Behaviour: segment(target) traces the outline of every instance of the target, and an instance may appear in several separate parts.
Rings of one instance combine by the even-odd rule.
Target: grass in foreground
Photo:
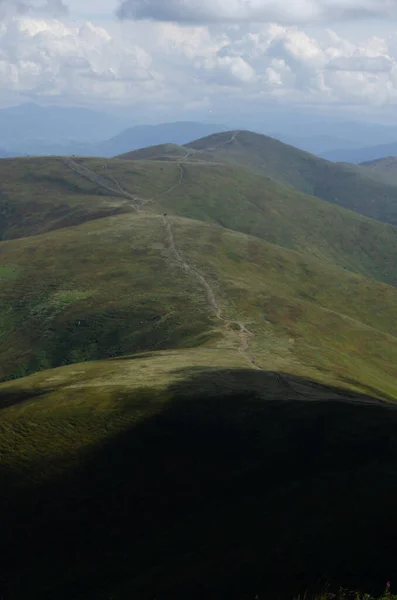
[[[397,477],[395,473],[397,412],[393,405],[301,378],[245,369],[240,355],[230,350],[202,349],[156,354],[120,360],[74,365],[0,385],[2,470],[0,474],[1,498],[0,580],[3,597],[15,599],[36,598],[67,600],[123,600],[229,598],[241,600],[255,596],[288,598],[322,579],[351,588],[360,585],[370,590],[386,571],[392,575],[397,560],[395,545]]]

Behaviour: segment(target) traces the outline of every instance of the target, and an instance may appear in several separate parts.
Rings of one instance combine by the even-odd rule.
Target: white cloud
[[[26,17],[15,17],[0,25],[0,70],[3,87],[34,97],[59,97],[63,96],[74,97],[77,102],[82,98],[123,100],[133,83],[138,81],[140,88],[135,90],[135,94],[150,95],[156,87],[156,81],[161,82],[161,78],[152,68],[152,58],[146,50],[132,42],[128,44],[114,37],[102,27],[97,27],[87,22],[81,26],[64,23],[58,20],[41,19]]]
[[[342,56],[331,60],[327,65],[327,69],[338,71],[353,71],[367,73],[375,73],[390,72],[393,67],[393,63],[391,59],[385,56],[378,56],[374,57],[368,56],[361,56],[358,55],[354,56]]]
[[[108,23],[101,26],[26,14],[22,16],[12,16],[0,22],[0,104],[11,94],[36,100],[57,99],[73,104],[100,106],[107,103],[144,107],[147,114],[163,111],[165,120],[171,112],[182,118],[190,111],[222,115],[223,108],[242,113],[260,109],[260,104],[273,101],[292,104],[341,105],[348,103],[364,106],[376,106],[397,103],[397,35],[383,38],[378,35],[358,44],[325,28],[316,38],[296,26],[290,27],[278,24],[217,26],[182,26],[172,23],[138,22]]]
[[[123,19],[148,19],[160,21],[170,21],[182,23],[245,22],[266,22],[273,21],[285,24],[312,23],[326,22],[339,20],[343,21],[368,17],[376,17],[397,18],[397,8],[395,0],[296,0],[283,2],[279,0],[212,0],[122,0],[117,11],[118,16]]]
[[[56,16],[67,14],[67,8],[63,1],[64,0],[0,0],[0,18],[4,18],[6,15],[15,14],[27,14],[32,13],[37,14],[58,15]]]

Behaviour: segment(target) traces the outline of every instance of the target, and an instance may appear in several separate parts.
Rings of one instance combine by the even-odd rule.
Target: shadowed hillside
[[[248,161],[267,138],[235,131],[185,148],[168,144],[110,160],[78,157],[0,161],[0,512],[0,600],[251,600],[256,597],[290,600],[302,591],[319,589],[326,583],[370,591],[395,571],[397,420],[397,296],[396,279],[397,229],[273,181]],[[322,171],[308,164],[287,162],[284,185],[291,176],[344,191],[342,171]],[[358,178],[357,197],[369,202],[372,187],[364,195]],[[261,164],[280,165],[276,151]]]
[[[289,599],[310,582],[320,584],[325,581],[372,589],[386,572],[393,574],[396,557],[393,532],[397,526],[395,508],[396,410],[372,399],[280,374],[240,369],[230,352],[188,352],[74,366],[47,372],[0,387],[2,413],[0,445],[3,459],[0,546],[3,558],[0,571],[3,596],[8,598],[109,599],[150,599],[253,598],[255,594]]]

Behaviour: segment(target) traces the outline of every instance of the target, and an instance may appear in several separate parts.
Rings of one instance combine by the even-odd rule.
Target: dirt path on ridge
[[[183,164],[192,154],[204,153],[227,145],[235,141],[240,130],[234,132],[229,139],[213,147],[200,150],[187,150],[185,155],[177,161],[180,173],[178,182],[166,190],[151,198],[143,199],[128,192],[108,170],[106,162],[104,162],[104,167],[111,182],[94,171],[78,163],[71,158],[59,158],[58,160],[76,173],[112,193],[133,201],[132,207],[139,213],[144,205],[172,192],[183,184],[185,173]],[[170,220],[163,216],[163,222],[166,232],[166,242],[169,249],[174,255],[182,268],[195,277],[200,282],[206,293],[208,304],[219,320],[223,323],[225,330],[239,338],[239,350],[247,359],[253,368],[263,371],[256,363],[256,361],[249,348],[249,339],[255,336],[242,322],[228,319],[224,315],[211,286],[202,274],[183,259],[176,245]],[[287,376],[275,372],[281,384],[290,392],[307,399],[307,393],[296,389]],[[335,392],[336,397],[340,396],[342,401],[357,404],[390,404],[377,399],[346,400],[345,395],[348,391],[341,390],[341,393]]]
[[[166,232],[166,240],[168,248],[174,255],[182,268],[187,272],[196,277],[206,292],[207,300],[210,307],[214,312],[217,318],[222,321],[226,330],[239,338],[240,344],[239,350],[243,353],[254,367],[259,368],[255,363],[255,359],[249,350],[249,338],[255,335],[246,328],[242,322],[231,320],[225,317],[219,304],[212,288],[203,275],[183,259],[176,245],[171,224],[169,220],[164,215],[163,222]],[[238,329],[234,328],[237,324]]]

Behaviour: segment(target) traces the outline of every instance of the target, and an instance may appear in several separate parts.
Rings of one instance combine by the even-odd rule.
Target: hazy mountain
[[[150,146],[167,143],[180,144],[184,144],[200,137],[228,130],[227,126],[216,124],[210,124],[195,122],[176,122],[156,125],[146,125],[136,126],[124,131],[113,138],[97,145],[95,149],[96,155],[108,157],[115,156],[145,146]]]
[[[377,181],[392,185],[397,185],[397,157],[391,156],[359,164],[358,166],[366,176],[370,177]]]
[[[279,140],[287,144],[319,156],[326,152],[338,149],[352,149],[361,147],[360,143],[328,135],[319,135],[308,137],[299,137],[286,134],[274,133],[270,133],[269,136]]]
[[[322,157],[335,162],[359,163],[377,160],[383,158],[397,155],[397,142],[355,149],[338,149],[322,153]]]
[[[115,116],[102,113],[83,108],[64,108],[52,106],[44,107],[33,104],[24,104],[0,110],[0,144],[7,152],[32,153],[47,145],[61,145],[71,141],[76,142],[93,142],[105,139],[114,135],[126,127],[129,122]]]
[[[176,122],[153,125],[139,125],[122,131],[112,138],[96,143],[84,143],[72,142],[60,144],[55,144],[37,140],[27,141],[23,145],[23,150],[25,154],[41,156],[49,156],[53,155],[64,156],[76,155],[83,156],[96,156],[111,157],[135,149],[168,142],[179,144],[183,144],[198,138],[229,129],[222,125],[193,122]]]
[[[1,149],[0,150],[0,158],[9,158],[15,156],[17,155],[15,154],[13,154]]]

